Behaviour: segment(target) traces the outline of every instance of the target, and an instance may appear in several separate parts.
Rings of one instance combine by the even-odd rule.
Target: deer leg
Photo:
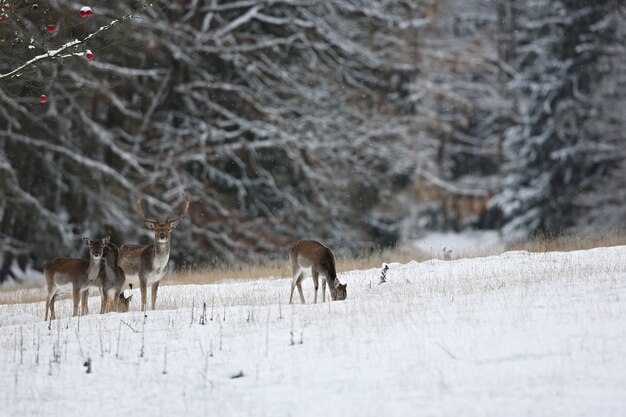
[[[121,292],[117,289],[113,289],[109,291],[109,301],[108,308],[109,306],[108,312],[121,312],[120,305],[121,307],[120,300],[120,296]]]
[[[123,312],[122,308],[122,304],[121,300],[125,298],[123,296],[121,291],[117,289],[113,291],[113,297],[109,303],[110,307],[110,311],[119,312]]]
[[[305,304],[305,300],[303,294],[302,286],[301,285],[301,281],[298,281],[297,283],[297,287],[301,301],[302,304]]]
[[[105,288],[101,288],[101,305],[100,314],[104,314],[108,312],[109,312],[109,305],[108,292]]]
[[[78,316],[80,300],[80,289],[78,286],[74,285],[72,290],[73,302],[73,312],[72,316]]]
[[[100,295],[101,301],[100,315],[101,314],[103,314],[103,309],[105,305],[105,298],[103,286],[102,285],[98,287]]]
[[[314,286],[314,304],[316,304],[317,300],[318,291],[319,283],[319,274],[315,271],[313,271],[312,274],[312,278]]]
[[[55,292],[54,290],[50,291],[46,300],[46,302],[45,321],[48,321],[48,313],[49,309],[53,309],[51,310],[51,314],[54,310],[51,306],[52,301],[55,296]],[[50,318],[54,319],[54,315]]]
[[[290,293],[290,297],[289,304],[292,304],[293,295],[295,288],[295,281],[292,281],[292,283]]]
[[[107,301],[106,308],[105,312],[108,313],[113,312],[117,312],[117,295],[116,297],[117,292],[113,289],[109,289],[107,293]]]
[[[151,291],[151,302],[152,310],[155,310],[156,301],[157,297],[157,293],[160,282],[161,281],[156,281],[156,282],[152,284]]]
[[[327,281],[326,277],[323,276],[321,280],[322,282],[322,302],[325,302],[325,297],[326,291]]]
[[[141,275],[139,277],[139,284],[141,299],[140,309],[144,312],[146,311],[147,297],[147,278]]]
[[[88,305],[89,291],[89,287],[85,289],[81,290],[81,315],[85,315],[89,314]]]
[[[51,320],[55,320],[56,318],[54,305],[56,298],[57,294],[55,293],[54,293],[50,301],[50,309],[51,317],[50,315]]]
[[[293,274],[293,278],[292,282],[290,295],[290,299],[289,303],[292,304],[293,294],[296,287],[298,283],[302,278],[303,274],[302,272],[298,273],[297,269]]]

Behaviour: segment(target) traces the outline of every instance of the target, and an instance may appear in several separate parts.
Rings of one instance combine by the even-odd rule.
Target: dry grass
[[[164,285],[196,284],[198,285],[215,283],[227,280],[242,280],[257,279],[261,277],[274,278],[282,278],[288,276],[287,263],[275,260],[264,263],[242,264],[238,265],[192,268],[177,271],[163,280]]]
[[[600,247],[609,247],[626,245],[626,233],[623,231],[614,231],[614,232],[595,235],[573,236],[561,236],[551,237],[539,236],[528,240],[507,245],[507,250],[525,250],[531,252],[548,252],[559,251],[563,252],[579,250],[585,250]]]
[[[215,283],[227,280],[249,280],[263,278],[286,278],[291,276],[291,268],[286,258],[254,263],[220,267],[208,267],[180,270],[163,280],[164,285],[194,284],[199,285]],[[360,270],[380,267],[384,263],[398,262],[405,263],[415,260],[420,262],[432,258],[423,253],[415,251],[399,249],[376,251],[355,256],[337,256],[337,268],[339,273],[354,270]]]
[[[178,270],[163,280],[163,285],[187,285],[191,284],[200,285],[211,284],[229,280],[252,280],[262,278],[289,278],[291,274],[289,263],[286,258],[251,264],[246,264],[217,267],[190,268],[185,270]],[[524,250],[532,252],[568,251],[614,246],[626,245],[626,233],[615,232],[596,236],[554,237],[550,238],[540,237],[513,244],[507,246],[507,250]],[[433,258],[432,254],[399,248],[394,249],[364,253],[354,256],[337,256],[337,262],[338,272],[376,268],[380,268],[383,263],[406,263],[414,260],[420,262]],[[40,287],[28,288],[0,287],[0,304],[12,304],[42,302],[46,300],[46,290]],[[478,247],[471,253],[462,253],[463,257],[472,258],[495,255]],[[433,257],[443,258],[443,253]],[[457,257],[461,254],[453,254],[452,259]]]
[[[42,287],[36,288],[20,288],[4,289],[0,290],[0,305],[7,304],[21,304],[39,302],[46,300],[47,291]],[[69,294],[65,297],[59,297],[59,299],[69,297]]]

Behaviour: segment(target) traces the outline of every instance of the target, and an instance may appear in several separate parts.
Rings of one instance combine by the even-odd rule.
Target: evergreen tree
[[[545,0],[518,4],[516,17],[517,33],[513,65],[517,72],[510,83],[511,94],[515,101],[517,120],[505,133],[505,162],[503,169],[506,176],[503,191],[493,199],[493,203],[502,209],[505,217],[505,235],[521,238],[533,232],[559,233],[576,222],[576,210],[572,202],[576,195],[594,183],[594,179],[611,160],[599,145],[602,138],[587,125],[594,116],[593,93],[605,71],[600,61],[606,52],[605,46],[614,40],[613,16],[617,3],[611,0],[603,0],[591,2],[568,0]]]

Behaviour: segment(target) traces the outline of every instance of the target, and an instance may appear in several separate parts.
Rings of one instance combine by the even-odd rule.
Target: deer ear
[[[133,294],[130,295],[130,296],[126,298],[126,301],[130,302],[133,297]]]
[[[82,240],[85,245],[90,246],[91,242],[91,240],[89,238],[85,237],[83,237]]]
[[[179,223],[179,220],[175,220],[169,223],[169,228],[170,230],[176,228]]]
[[[108,236],[102,239],[103,245],[107,246],[106,245],[110,242],[110,236]]]
[[[335,289],[336,289],[340,288],[341,284],[339,280],[336,277],[333,284],[333,285]]]
[[[150,230],[155,230],[155,226],[153,222],[147,221],[145,223],[146,227]]]

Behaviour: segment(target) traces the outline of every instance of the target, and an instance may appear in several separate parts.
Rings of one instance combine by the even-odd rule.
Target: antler
[[[141,218],[144,222],[157,223],[158,223],[158,219],[149,218],[146,216],[143,210],[142,205],[142,198],[139,198],[136,203],[136,210]]]
[[[185,193],[184,196],[183,200],[182,209],[178,216],[175,217],[171,219],[168,218],[166,221],[168,223],[175,223],[177,222],[186,215],[191,201],[191,196],[187,193]]]

